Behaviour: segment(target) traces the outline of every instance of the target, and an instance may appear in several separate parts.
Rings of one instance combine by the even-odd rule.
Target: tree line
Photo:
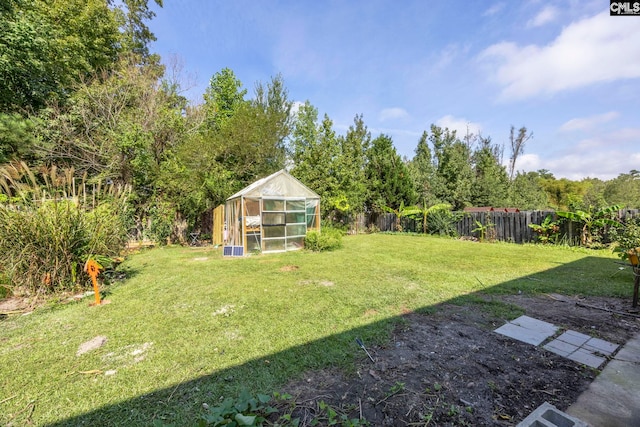
[[[149,51],[149,43],[156,39],[145,23],[154,16],[146,0],[65,0],[55,1],[0,0],[0,78],[4,83],[0,89],[0,172],[15,182],[32,171],[69,170],[89,182],[123,184],[132,188],[127,219],[129,228],[139,234],[163,239],[177,222],[185,228],[198,227],[203,214],[245,186],[283,167],[322,196],[323,217],[338,220],[351,213],[393,211],[412,204],[426,208],[446,203],[456,210],[469,206],[516,207],[522,209],[589,209],[614,204],[640,208],[640,172],[633,170],[609,181],[556,179],[549,171],[518,172],[517,161],[533,134],[525,127],[511,129],[508,143],[500,144],[483,135],[461,134],[432,124],[418,140],[413,158],[401,158],[388,134],[372,135],[360,114],[344,134],[338,134],[328,114],[321,118],[310,100],[295,108],[280,74],[254,85],[251,95],[231,69],[225,68],[213,74],[200,104],[193,105],[185,98],[178,65],[162,66],[159,57]],[[5,185],[5,198],[16,195]],[[505,148],[509,150],[508,160],[503,159]]]

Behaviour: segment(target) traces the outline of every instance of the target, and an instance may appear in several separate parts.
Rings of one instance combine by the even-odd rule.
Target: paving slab
[[[563,357],[566,357],[580,348],[575,345],[556,339],[544,345],[543,348],[551,352],[559,355]]]
[[[606,361],[606,357],[612,354],[619,346],[601,339],[593,338],[589,336],[575,331],[570,330],[565,332],[552,341],[544,345],[543,348],[558,355],[594,368],[598,368]]]
[[[609,342],[601,339],[596,338],[592,338],[582,346],[583,348],[591,350],[594,352],[598,352],[607,355],[611,355],[618,347],[618,345]]]
[[[555,325],[523,315],[518,318],[513,320],[498,328],[494,332],[498,333],[523,342],[534,345],[538,345],[545,341],[549,337],[554,335],[558,329]]]
[[[571,330],[568,330],[559,336],[557,339],[564,342],[572,344],[578,347],[582,346],[584,344],[592,338],[588,335],[584,334]]]
[[[626,343],[596,378],[585,392],[580,395],[576,402],[565,411],[567,413],[586,422],[592,426],[621,427],[640,426],[640,333]]]
[[[606,360],[604,357],[598,356],[587,350],[583,348],[578,348],[576,351],[566,356],[569,359],[596,369],[600,367]]]

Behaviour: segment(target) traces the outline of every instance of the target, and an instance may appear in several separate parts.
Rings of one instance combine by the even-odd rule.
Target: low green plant
[[[366,420],[358,418],[350,418],[347,414],[339,412],[322,400],[318,402],[318,414],[310,423],[311,426],[323,425],[332,426],[352,427],[367,426],[370,424]]]
[[[557,221],[553,221],[552,215],[547,215],[541,224],[529,224],[529,226],[533,231],[537,233],[537,237],[538,241],[544,244],[555,242],[557,239],[560,229]]]
[[[599,231],[607,226],[619,227],[623,224],[613,219],[615,215],[622,207],[621,205],[612,205],[598,210],[590,209],[586,211],[578,210],[568,212],[562,211],[557,212],[558,216],[581,225],[580,241],[582,246],[591,247],[595,240],[599,240],[600,236]]]
[[[396,382],[389,390],[387,394],[387,396],[391,396],[401,392],[405,390],[405,383],[401,382]]]
[[[321,232],[315,231],[309,231],[305,237],[305,248],[309,250],[317,252],[330,251],[341,248],[343,244],[342,239],[344,234],[339,230],[331,228],[324,228]]]
[[[447,209],[436,209],[431,211],[427,217],[427,228],[430,234],[453,237],[457,237],[458,234],[456,226],[460,219],[462,218],[463,214],[459,212],[453,212]]]
[[[494,225],[488,217],[485,224],[475,219],[476,228],[471,231],[474,232],[479,232],[479,238],[480,242],[485,242],[489,237],[489,240],[493,240],[492,235],[495,231],[495,223]]]
[[[629,251],[633,250],[640,247],[640,218],[629,220],[624,224],[619,227],[614,227],[609,230],[609,237],[615,245],[614,247],[614,251],[621,259],[625,260],[629,258]]]
[[[300,425],[300,418],[293,416],[293,412],[297,405],[290,394],[275,393],[271,396],[262,394],[254,396],[245,390],[242,390],[237,397],[226,397],[220,404],[215,406],[203,405],[206,413],[201,416],[197,425],[201,427],[217,427],[221,426],[232,427],[239,427],[243,426],[252,427],[272,426],[285,427],[296,427]],[[309,421],[309,425],[314,426],[320,425],[350,427],[369,426],[368,421],[358,418],[349,418],[348,414],[336,409],[320,399],[317,403],[317,411],[314,417]],[[159,427],[169,427],[162,423]]]
[[[264,425],[269,415],[279,411],[268,403],[272,401],[272,396],[260,394],[254,397],[247,390],[242,390],[238,397],[227,397],[217,406],[205,406],[206,414],[202,415],[198,423],[198,427],[214,426],[212,427],[223,426],[231,427],[246,426],[259,427]]]

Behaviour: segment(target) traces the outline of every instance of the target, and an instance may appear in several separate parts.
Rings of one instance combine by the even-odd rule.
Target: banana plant
[[[581,244],[584,246],[590,246],[593,241],[593,230],[596,228],[601,228],[607,225],[617,227],[622,227],[621,223],[613,219],[614,214],[623,207],[620,205],[612,205],[596,211],[589,210],[587,211],[578,210],[571,212],[557,212],[558,216],[580,224],[581,224]]]
[[[451,205],[447,203],[439,203],[427,208],[428,207],[412,206],[406,207],[404,210],[404,215],[415,219],[422,218],[422,223],[423,233],[428,233],[427,220],[428,216],[432,213],[439,210],[447,210],[451,209]],[[426,202],[425,200],[424,206],[426,206]]]

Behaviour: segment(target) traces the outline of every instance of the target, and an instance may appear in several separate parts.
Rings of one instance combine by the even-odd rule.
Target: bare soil
[[[430,314],[408,313],[396,329],[388,345],[366,347],[375,361],[371,361],[364,352],[354,374],[328,370],[308,372],[303,379],[291,383],[283,390],[293,396],[298,406],[294,415],[301,418],[301,425],[307,425],[315,417],[322,417],[319,407],[322,401],[338,411],[336,417],[344,416],[350,419],[365,419],[371,426],[514,426],[545,401],[565,411],[589,385],[599,372],[539,348],[492,332],[505,322],[481,304],[472,304],[467,306],[443,305]],[[622,315],[631,307],[630,301],[611,298],[572,298],[556,296],[529,297],[518,295],[493,298],[521,307],[526,315],[552,323],[564,330],[571,329],[621,345],[640,331],[640,318]],[[580,305],[587,305],[612,310],[608,311]]]

